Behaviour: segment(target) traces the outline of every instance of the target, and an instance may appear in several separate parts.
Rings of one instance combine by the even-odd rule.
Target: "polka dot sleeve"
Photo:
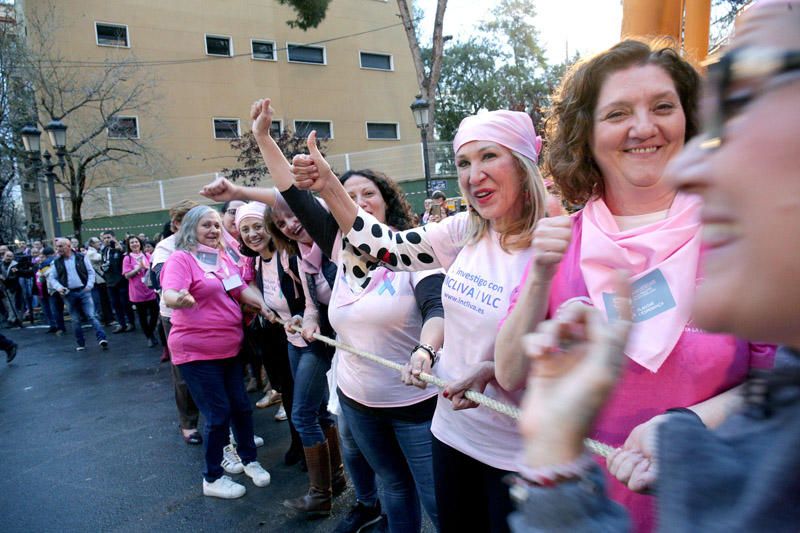
[[[433,224],[404,231],[395,231],[386,225],[379,222],[371,215],[359,208],[351,230],[343,239],[343,245],[356,257],[348,258],[349,274],[362,281],[356,284],[361,285],[368,275],[367,269],[383,266],[391,270],[414,271],[428,270],[436,268],[448,268],[462,247],[466,228],[466,218],[461,216],[449,217],[441,223]]]

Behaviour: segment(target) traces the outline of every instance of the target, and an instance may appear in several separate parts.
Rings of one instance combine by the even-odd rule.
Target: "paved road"
[[[255,433],[264,437],[266,445],[259,449],[259,460],[272,476],[271,486],[257,489],[245,475],[237,476],[249,491],[242,499],[227,501],[202,496],[202,448],[185,445],[179,434],[168,365],[159,363],[160,348],[148,349],[140,331],[110,336],[110,349],[105,352],[90,342],[85,352],[75,352],[72,336],[55,337],[42,329],[3,330],[21,346],[17,358],[9,367],[0,361],[0,527],[3,532],[141,531],[200,532],[205,531],[328,532],[353,501],[352,488],[336,499],[331,519],[311,521],[295,517],[280,505],[283,499],[303,494],[308,480],[298,467],[286,467],[281,460],[289,442],[287,424],[273,421],[274,408],[254,411]]]

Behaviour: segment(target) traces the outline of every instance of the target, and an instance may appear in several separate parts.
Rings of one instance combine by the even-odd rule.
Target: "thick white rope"
[[[313,337],[323,343],[345,350],[358,356],[402,373],[404,365],[396,363],[374,354],[359,349],[315,332]],[[515,420],[520,420],[520,409],[515,406],[506,404],[479,392],[468,390],[463,394],[467,399],[507,416]],[[608,445],[588,438],[583,442],[589,451],[604,458],[609,456],[615,449]],[[443,389],[447,387],[447,383],[434,375],[420,372],[419,379]],[[292,325],[288,327],[299,333],[303,332],[302,327]],[[276,321],[285,326],[286,322],[276,316]]]

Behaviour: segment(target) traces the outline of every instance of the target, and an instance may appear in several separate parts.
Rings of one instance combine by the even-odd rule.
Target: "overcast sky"
[[[571,55],[577,50],[585,56],[604,49],[619,41],[622,15],[622,0],[536,0],[537,14],[533,21],[540,34],[540,43],[546,48],[550,62],[560,62],[564,58],[567,46]],[[458,40],[466,40],[481,23],[491,18],[491,9],[497,4],[497,0],[449,0],[445,14],[444,27],[444,35],[452,35]],[[424,10],[426,16],[422,24],[422,32],[423,38],[430,41],[436,5],[436,0],[418,0],[417,4]]]

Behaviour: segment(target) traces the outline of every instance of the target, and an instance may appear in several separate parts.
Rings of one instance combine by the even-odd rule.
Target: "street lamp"
[[[430,178],[430,173],[427,140],[427,129],[429,122],[429,102],[423,98],[419,93],[410,107],[414,117],[416,125],[420,130],[422,143],[423,155],[423,162],[425,178],[425,188],[426,198],[430,198],[431,193]]]
[[[45,128],[48,134],[51,145],[59,152],[64,150],[66,146],[66,134],[67,126],[58,120],[52,120]]]
[[[22,128],[21,133],[24,147],[26,152],[31,153],[40,153],[40,137],[41,133],[35,125],[29,124]]]
[[[22,128],[21,133],[24,147],[33,166],[36,176],[40,172],[43,156],[45,163],[45,176],[47,180],[50,199],[51,216],[53,224],[53,237],[61,236],[61,230],[58,215],[55,192],[55,181],[56,175],[54,171],[56,164],[52,162],[52,155],[46,151],[42,157],[40,133],[35,124],[29,124]],[[58,164],[63,174],[67,126],[55,120],[50,122],[45,129],[48,133],[51,144],[56,150],[58,158]]]

